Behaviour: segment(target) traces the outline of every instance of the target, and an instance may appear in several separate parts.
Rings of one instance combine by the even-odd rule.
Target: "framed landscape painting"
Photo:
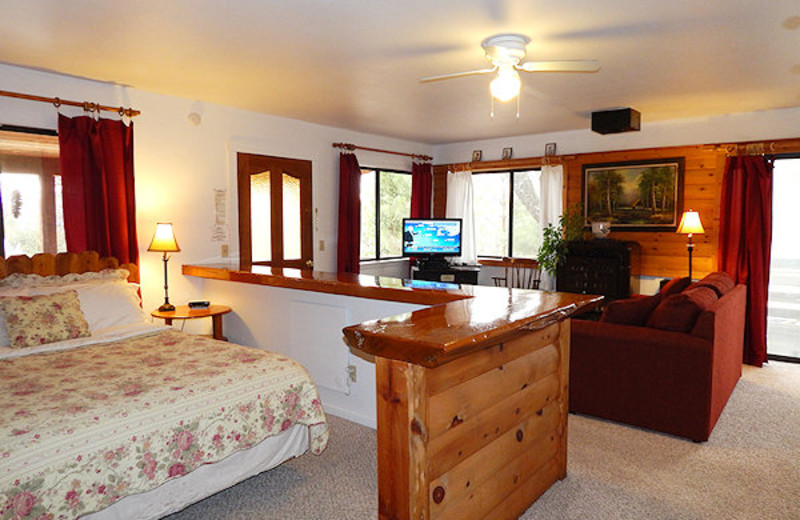
[[[584,165],[582,186],[584,215],[587,225],[593,222],[610,222],[612,229],[634,231],[676,230],[682,209],[684,158],[667,159]]]

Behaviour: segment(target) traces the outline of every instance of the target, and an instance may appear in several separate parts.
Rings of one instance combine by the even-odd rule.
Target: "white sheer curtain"
[[[447,172],[447,179],[446,218],[462,218],[462,255],[454,260],[454,262],[473,265],[477,263],[477,255],[475,241],[475,227],[473,201],[473,192],[472,173],[468,171],[461,172]]]
[[[563,165],[558,165],[554,166],[542,165],[540,183],[541,205],[541,216],[540,225],[542,229],[551,223],[557,226],[559,219],[563,212]],[[555,290],[555,279],[542,271],[542,275],[540,288],[546,290]]]

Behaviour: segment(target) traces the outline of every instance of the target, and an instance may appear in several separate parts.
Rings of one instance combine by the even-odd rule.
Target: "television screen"
[[[403,219],[403,256],[459,256],[461,252],[461,237],[462,219]]]

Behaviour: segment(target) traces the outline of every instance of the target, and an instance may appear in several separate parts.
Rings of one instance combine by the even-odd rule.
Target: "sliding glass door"
[[[789,358],[800,361],[800,241],[797,229],[800,221],[798,209],[800,198],[800,157],[796,158],[780,158],[775,161],[773,195],[773,230],[768,308],[767,345],[768,354],[776,359]]]

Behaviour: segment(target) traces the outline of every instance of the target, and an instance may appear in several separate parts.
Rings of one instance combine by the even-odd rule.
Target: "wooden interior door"
[[[311,161],[241,153],[237,153],[239,212],[240,268],[246,270],[255,265],[266,265],[276,267],[289,267],[309,269],[313,267],[312,176]]]

